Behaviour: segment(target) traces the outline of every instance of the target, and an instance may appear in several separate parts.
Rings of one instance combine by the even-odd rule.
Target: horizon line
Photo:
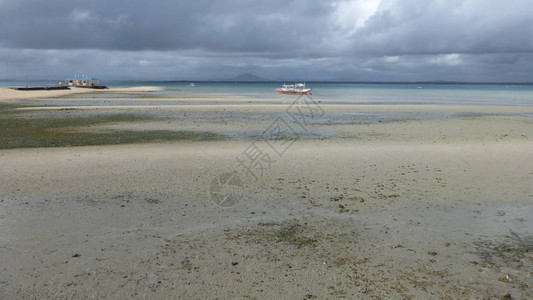
[[[368,81],[362,80],[301,80],[303,79],[295,80],[246,80],[216,79],[199,79],[195,80],[189,79],[172,79],[166,80],[144,79],[100,79],[101,81],[116,82],[145,82],[164,83],[181,82],[188,83],[192,82],[215,83],[276,83],[295,82],[318,83],[350,84],[444,84],[442,85],[451,84],[466,84],[481,85],[485,84],[500,85],[533,85],[533,82],[521,81],[465,81],[443,80],[427,80],[425,81],[421,80],[407,81],[385,80],[372,80]],[[0,81],[57,81],[60,79],[0,79]],[[63,81],[64,79],[59,80]]]

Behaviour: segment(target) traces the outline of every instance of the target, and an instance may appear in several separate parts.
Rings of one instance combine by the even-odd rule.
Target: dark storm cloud
[[[41,1],[18,0],[1,3],[0,20],[0,39],[9,47],[41,49],[81,49],[150,50],[190,49],[199,48],[214,51],[240,51],[253,52],[289,50],[300,45],[318,44],[327,27],[322,25],[333,8],[326,1],[206,1],[141,1],[123,0],[61,1],[57,0]]]
[[[248,72],[271,78],[291,78],[337,80],[422,80],[531,81],[533,66],[533,3],[529,0],[430,0],[426,1],[416,0],[280,0],[184,1],[102,0],[80,1],[52,0],[0,0],[0,79],[27,73],[38,74],[43,77],[85,72],[107,77],[126,76],[133,79],[203,79],[226,78]]]

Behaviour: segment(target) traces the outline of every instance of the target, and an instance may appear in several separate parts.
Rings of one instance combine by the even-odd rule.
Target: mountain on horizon
[[[250,82],[257,81],[272,81],[272,80],[261,77],[254,74],[249,73],[246,73],[239,75],[230,79],[232,81],[252,81]]]

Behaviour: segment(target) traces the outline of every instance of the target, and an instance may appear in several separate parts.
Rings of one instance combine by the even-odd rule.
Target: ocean
[[[533,84],[466,84],[436,83],[348,83],[308,82],[305,86],[312,89],[312,98],[325,101],[331,104],[456,104],[481,105],[533,105]],[[188,87],[189,82],[181,81],[107,81],[103,80],[102,84],[112,87],[126,87],[146,85],[162,87],[166,89],[155,94],[162,96],[201,95],[210,94],[224,96],[233,96],[248,97],[252,99],[272,99],[290,97],[292,96],[276,94],[275,89],[280,87],[284,82],[195,82],[197,86],[193,88]],[[60,80],[39,80],[27,82],[28,86],[40,86],[53,85]],[[26,86],[26,81],[5,81],[0,81],[0,86]]]

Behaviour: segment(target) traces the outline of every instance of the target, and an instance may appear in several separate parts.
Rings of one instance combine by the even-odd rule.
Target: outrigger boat
[[[305,94],[309,94],[311,93],[311,89],[306,89],[305,87],[305,83],[296,83],[293,85],[283,84],[281,88],[274,90],[282,94],[298,94],[300,95]]]

